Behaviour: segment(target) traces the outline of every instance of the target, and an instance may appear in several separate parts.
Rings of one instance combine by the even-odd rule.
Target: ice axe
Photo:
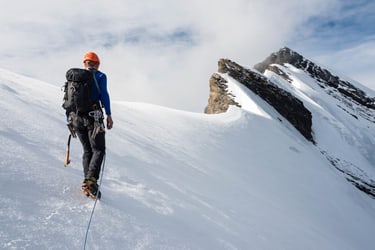
[[[72,124],[67,124],[68,130],[69,128],[70,133],[68,137],[68,139],[66,153],[65,161],[64,166],[67,167],[70,163],[70,145],[71,137],[76,138],[76,134],[72,126],[70,125]]]

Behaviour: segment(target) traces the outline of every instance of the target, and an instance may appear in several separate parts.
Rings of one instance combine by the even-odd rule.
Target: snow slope
[[[312,112],[314,137],[317,143],[318,148],[331,160],[336,161],[337,167],[358,177],[370,183],[375,179],[375,112],[347,99],[332,88],[322,88],[305,72],[289,64],[282,66],[277,66],[290,77],[291,82],[288,82],[272,72],[268,71],[264,74],[277,83],[286,90],[291,93],[304,102],[304,105]],[[361,85],[355,82],[356,85],[365,91],[370,97],[374,97],[375,93],[365,88]]]
[[[87,242],[88,249],[373,249],[375,242],[372,231],[375,225],[375,201],[346,181],[342,175],[330,166],[327,160],[314,145],[308,142],[288,123],[279,121],[274,110],[261,100],[233,82],[239,91],[243,91],[243,101],[247,103],[246,109],[231,108],[226,114],[208,115],[186,112],[143,103],[113,102],[114,129],[107,132],[107,153],[102,184],[103,199],[97,204]],[[72,163],[67,168],[63,166],[67,136],[64,113],[61,107],[62,91],[52,85],[0,70],[0,105],[3,116],[0,123],[0,188],[0,249],[82,249],[87,226],[94,202],[81,194],[82,171],[80,164],[81,147],[78,141],[73,139],[71,153]],[[315,127],[315,133],[320,134],[322,128]]]

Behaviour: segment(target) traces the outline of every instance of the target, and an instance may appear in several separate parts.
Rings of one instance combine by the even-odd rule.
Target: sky
[[[149,1],[143,0],[75,1],[51,2],[40,0],[30,2],[15,0],[4,4],[0,11],[0,31],[3,35],[0,41],[0,67],[61,86],[65,79],[65,72],[72,67],[82,67],[82,57],[86,51],[96,51],[101,59],[101,70],[107,74],[109,90],[112,100],[138,101],[152,103],[195,112],[203,112],[209,95],[209,78],[217,69],[217,61],[221,58],[228,58],[246,66],[251,67],[286,45],[307,57],[359,82],[375,90],[374,72],[375,36],[374,20],[375,6],[374,1],[326,0],[293,0],[287,1],[265,0],[239,0],[227,1],[199,0],[185,1],[165,0]]]

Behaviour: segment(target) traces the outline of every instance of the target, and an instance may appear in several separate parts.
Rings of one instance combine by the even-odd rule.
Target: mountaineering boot
[[[93,177],[92,177],[86,181],[86,183],[88,187],[89,196],[93,199],[97,199],[96,198],[100,199],[101,195],[100,190],[99,192],[99,187],[97,183],[97,180]]]
[[[89,187],[87,183],[87,179],[86,178],[83,182],[81,187],[83,192],[85,196],[89,197],[90,196]]]

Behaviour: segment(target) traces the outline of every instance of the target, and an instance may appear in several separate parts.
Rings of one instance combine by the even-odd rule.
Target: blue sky
[[[328,13],[323,14],[310,17],[305,24],[308,28],[308,35],[301,32],[298,37],[302,40],[297,40],[291,43],[295,49],[300,49],[304,55],[319,62],[333,70],[359,82],[368,87],[375,89],[375,74],[373,70],[375,66],[375,62],[373,59],[375,55],[375,1],[367,0],[350,1],[351,0],[340,1],[336,8],[330,9]]]
[[[312,35],[307,37],[308,42],[322,43],[318,48],[329,50],[337,49],[337,50],[350,48],[359,44],[373,41],[375,34],[375,1],[363,0],[356,1],[343,1],[341,5],[337,9],[333,9],[326,15],[321,15],[313,16],[307,20],[306,24]]]
[[[3,35],[0,41],[0,67],[58,85],[63,84],[65,72],[68,68],[82,66],[81,58],[86,51],[93,50],[100,55],[102,63],[101,68],[108,76],[112,99],[130,101],[148,102],[186,110],[202,112],[207,102],[209,92],[208,85],[209,76],[217,70],[217,62],[221,57],[229,58],[243,65],[251,67],[282,47],[287,46],[319,63],[375,89],[374,72],[375,38],[374,23],[375,1],[321,0],[291,0],[287,1],[265,0],[235,0],[222,2],[211,0],[178,1],[174,0],[107,0],[48,2],[37,0],[30,2],[15,0],[0,9],[0,31]]]

